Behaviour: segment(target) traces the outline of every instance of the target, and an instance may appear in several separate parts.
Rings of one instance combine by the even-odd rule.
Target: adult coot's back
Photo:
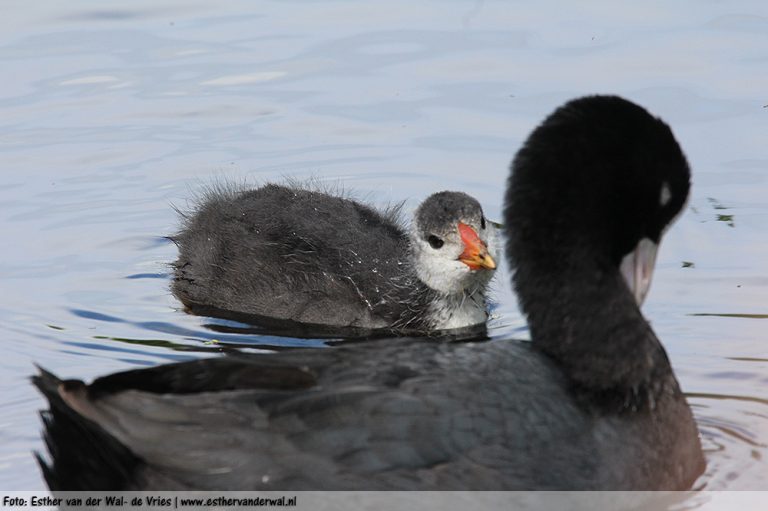
[[[617,97],[589,97],[566,103],[531,134],[513,162],[505,212],[510,262],[516,269],[514,284],[530,323],[532,344],[509,340],[472,343],[453,343],[405,339],[374,342],[329,349],[221,357],[114,374],[86,386],[80,381],[62,382],[44,371],[34,381],[52,403],[45,425],[53,463],[44,467],[50,487],[72,489],[473,489],[680,490],[689,488],[704,467],[697,429],[666,354],[637,305],[649,281],[653,245],[686,202],[690,169],[668,126],[638,106]],[[81,462],[94,445],[98,454]]]
[[[209,192],[198,211],[186,218],[181,232],[173,237],[179,248],[172,291],[192,313],[234,316],[245,315],[320,325],[369,329],[388,329],[398,332],[419,332],[466,327],[486,322],[485,291],[495,268],[492,226],[485,218],[479,202],[461,192],[442,192],[431,195],[418,208],[409,233],[398,219],[398,208],[382,212],[347,198],[301,187],[269,184],[251,191],[217,190]]]

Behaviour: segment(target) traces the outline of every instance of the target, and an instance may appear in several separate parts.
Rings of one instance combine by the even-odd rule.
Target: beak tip
[[[472,256],[459,258],[459,260],[469,267],[471,271],[484,269],[489,270],[495,270],[497,266],[494,260],[490,255],[486,254],[477,254]]]
[[[472,271],[483,269],[492,270],[496,270],[496,263],[489,253],[485,242],[481,240],[473,228],[460,222],[457,226],[465,246],[465,250],[458,259],[468,266]]]

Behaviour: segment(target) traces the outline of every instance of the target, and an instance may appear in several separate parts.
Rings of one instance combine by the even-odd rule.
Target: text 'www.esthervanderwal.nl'
[[[125,509],[140,508],[144,510],[159,509],[205,508],[216,507],[239,507],[243,508],[256,507],[262,508],[277,507],[297,507],[297,495],[286,495],[276,496],[242,495],[232,496],[213,492],[202,495],[198,494],[185,494],[181,491],[166,495],[136,494],[100,494],[78,493],[72,492],[65,496],[55,495],[8,496],[4,495],[2,501],[2,508],[60,508],[73,509],[77,508],[88,509]]]

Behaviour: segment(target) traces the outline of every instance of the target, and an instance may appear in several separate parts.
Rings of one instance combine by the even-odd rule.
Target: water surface
[[[184,209],[202,186],[216,180],[257,183],[287,175],[338,181],[377,204],[406,199],[411,207],[434,190],[457,188],[478,197],[490,218],[498,219],[509,160],[529,131],[558,104],[572,97],[592,93],[617,93],[640,103],[669,121],[693,165],[694,183],[690,205],[666,239],[645,311],[668,351],[698,420],[709,465],[696,487],[708,489],[768,489],[768,359],[765,333],[768,328],[768,132],[768,9],[763,2],[647,2],[642,4],[538,2],[387,2],[237,1],[183,5],[171,2],[96,3],[80,1],[7,4],[0,29],[0,230],[6,239],[0,260],[0,326],[5,354],[0,361],[0,489],[29,490],[45,488],[31,452],[43,449],[37,412],[45,403],[27,381],[36,362],[66,377],[91,378],[104,373],[215,354],[229,343],[259,347],[299,345],[307,341],[210,330],[211,320],[184,315],[168,291],[168,268],[176,249],[162,237],[178,228],[174,206]],[[527,335],[503,271],[496,283],[493,337]]]

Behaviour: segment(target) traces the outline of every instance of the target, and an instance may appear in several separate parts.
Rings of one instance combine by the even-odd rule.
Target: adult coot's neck
[[[621,274],[611,265],[604,264],[576,251],[558,256],[554,253],[546,257],[533,253],[519,256],[513,279],[523,308],[527,315],[534,346],[554,359],[578,389],[613,406],[624,407],[635,407],[653,403],[663,392],[677,389],[665,351],[641,313]]]
[[[663,232],[682,209],[689,189],[689,167],[668,126],[639,106],[617,97],[597,96],[575,100],[556,110],[531,134],[515,158],[506,197],[505,218],[508,233],[507,254],[514,272],[514,283],[523,311],[527,314],[534,346],[554,358],[576,387],[634,404],[652,402],[666,389],[678,389],[665,352],[643,317],[619,269],[623,259],[641,245],[659,243]]]

